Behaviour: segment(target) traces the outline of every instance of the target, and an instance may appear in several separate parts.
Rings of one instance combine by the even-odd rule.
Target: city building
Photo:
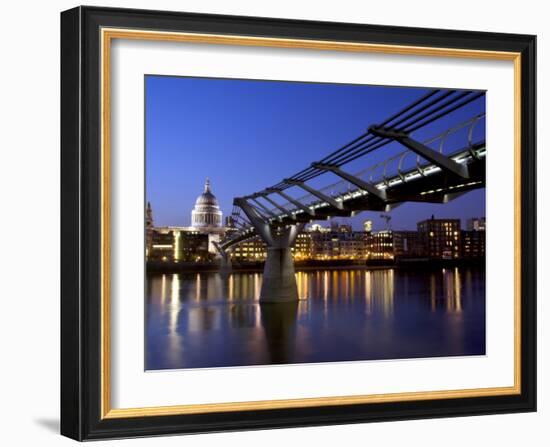
[[[292,250],[293,255],[295,260],[306,260],[312,258],[312,243],[311,232],[307,230],[300,232],[297,236],[296,241]]]
[[[305,229],[297,235],[296,241],[292,249],[294,259],[298,261],[316,259],[320,260],[327,259],[355,259],[364,258],[364,238],[361,232],[352,232],[350,226],[333,226],[329,229],[316,224],[310,227]],[[232,252],[232,259],[239,262],[263,261],[266,257],[266,244],[259,238],[255,238],[237,245]]]
[[[366,257],[371,260],[390,260],[394,259],[393,234],[392,230],[384,230],[380,231],[367,233],[365,237],[366,245]]]
[[[326,259],[336,257],[338,258],[339,252],[337,247],[333,247],[333,243],[337,242],[337,235],[333,228],[327,228],[317,224],[318,225],[312,225],[310,229],[311,245],[312,245],[311,254],[313,259]]]
[[[424,256],[424,248],[418,232],[416,231],[393,231],[393,254],[395,259],[404,258],[418,258]]]
[[[461,242],[460,239],[461,234],[460,219],[435,219],[433,215],[430,219],[418,222],[417,227],[419,235],[419,240],[427,257],[442,259],[452,259],[459,258]]]
[[[160,232],[153,229],[150,235],[150,247],[147,253],[147,260],[166,261],[174,261],[174,233],[169,231],[165,232]]]
[[[365,233],[370,233],[372,230],[373,223],[372,220],[368,219],[363,222],[363,228]]]
[[[217,200],[212,191],[210,181],[206,179],[203,191],[196,199],[194,207],[191,212],[191,226],[177,226],[155,227],[153,221],[153,213],[151,203],[147,203],[145,215],[146,239],[146,259],[178,262],[198,262],[211,260],[219,255],[215,245],[232,227],[226,227],[221,224],[223,215]],[[226,222],[234,223],[227,218]]]
[[[472,218],[467,220],[467,230],[461,233],[462,238],[461,245],[462,250],[461,255],[464,258],[481,258],[485,256],[485,238],[486,222],[485,217],[480,217],[478,218]]]
[[[318,260],[329,259],[366,259],[366,254],[365,233],[362,231],[353,231],[351,226],[346,224],[339,226],[337,222],[333,221],[330,228],[321,227],[320,225],[312,225],[309,230],[311,241],[311,257]]]
[[[461,232],[461,248],[462,246],[461,255],[462,258],[483,258],[485,255],[485,230],[466,230]]]
[[[485,231],[486,227],[486,221],[485,217],[482,217],[478,218],[473,218],[467,219],[466,225],[466,229],[469,231]]]
[[[336,220],[331,220],[329,228],[318,224],[311,224],[300,232],[292,249],[294,259],[298,261],[317,260],[390,260],[408,258],[456,259],[460,258],[471,259],[485,257],[485,217],[467,219],[467,230],[461,230],[460,219],[428,219],[417,223],[417,231],[390,230],[389,222],[391,215],[380,215],[386,219],[386,229],[381,231],[373,231],[372,220],[364,220],[362,231],[355,231],[350,224],[341,224]],[[207,178],[203,191],[197,198],[191,213],[191,227],[179,226],[154,227],[152,204],[147,203],[145,213],[145,238],[146,258],[153,261],[186,262],[211,262],[220,256],[215,245],[227,234],[237,230],[237,225],[232,216],[227,216],[222,226],[222,212]],[[258,236],[238,244],[231,249],[231,258],[237,262],[264,262],[267,256],[267,246]]]
[[[152,233],[152,242],[150,254],[148,259],[159,261],[184,262],[200,262],[212,260],[213,256],[208,250],[209,240],[208,235],[197,231],[182,231],[176,227],[166,227],[159,229],[154,229]]]
[[[235,219],[230,215],[225,218],[225,226],[227,229],[236,227]]]
[[[147,202],[146,208],[145,221],[145,246],[146,258],[147,260],[151,251],[153,237],[154,225],[153,214],[150,202]]]
[[[250,262],[265,261],[267,254],[267,247],[265,243],[259,237],[255,237],[239,244],[234,247],[231,253],[231,259],[240,262]]]

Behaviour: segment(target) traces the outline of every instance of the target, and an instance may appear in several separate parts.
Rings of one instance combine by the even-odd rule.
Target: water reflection
[[[299,302],[288,305],[259,304],[262,277],[261,273],[232,273],[156,274],[148,276],[146,306],[146,369],[157,369],[359,360],[481,354],[485,353],[485,280],[483,270],[452,268],[426,272],[389,269],[369,270],[321,270],[296,272]]]

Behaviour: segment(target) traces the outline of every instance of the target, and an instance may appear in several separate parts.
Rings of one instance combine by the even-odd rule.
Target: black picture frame
[[[61,344],[61,434],[77,440],[81,440],[290,427],[535,411],[536,407],[536,57],[536,36],[524,35],[306,21],[92,7],[78,7],[61,13]],[[100,29],[105,27],[264,37],[352,42],[510,52],[521,53],[521,360],[521,393],[512,395],[361,404],[161,416],[153,416],[106,419],[101,417],[101,226],[100,141],[101,129],[100,54],[101,50]]]

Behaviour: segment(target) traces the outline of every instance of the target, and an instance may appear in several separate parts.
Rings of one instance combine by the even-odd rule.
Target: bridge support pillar
[[[295,242],[298,234],[303,228],[304,224],[300,223],[283,226],[272,225],[263,219],[255,209],[248,203],[246,199],[236,198],[233,203],[243,210],[254,227],[257,233],[266,244],[267,248],[267,256],[264,268],[260,298],[260,303],[284,303],[298,300],[298,295],[294,265],[291,249]]]
[[[220,265],[220,273],[224,274],[228,273],[232,271],[232,266],[231,255],[229,252],[224,255],[221,256]]]
[[[279,247],[267,247],[267,256],[264,268],[260,297],[260,301],[266,303],[273,303],[292,302],[298,300],[298,293],[295,275],[294,261],[292,255],[290,247],[281,248]]]
[[[217,250],[220,256],[220,273],[225,274],[231,272],[232,268],[232,264],[231,257],[232,249],[230,248],[226,250],[221,247],[216,241],[213,244]]]

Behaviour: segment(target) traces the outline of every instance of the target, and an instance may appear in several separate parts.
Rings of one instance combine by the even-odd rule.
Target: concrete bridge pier
[[[244,211],[258,234],[267,245],[267,256],[264,268],[260,298],[260,303],[285,303],[298,301],[298,293],[295,275],[294,262],[291,251],[298,234],[303,229],[303,222],[284,226],[272,225],[261,216],[257,210],[244,199],[236,198],[234,203]]]
[[[260,297],[261,303],[288,302],[298,301],[298,293],[295,275],[294,261],[292,255],[290,247],[268,247],[266,261],[264,267]]]
[[[232,265],[231,256],[230,252],[228,252],[221,256],[220,265],[220,273],[222,274],[226,274],[231,272],[232,270]]]
[[[294,244],[298,234],[302,229],[304,224],[296,224],[281,228],[280,227],[270,228],[270,233],[267,242],[267,256],[264,268],[260,298],[260,303],[285,303],[298,301],[298,292],[295,275],[294,260],[292,256],[291,248]]]
[[[296,322],[299,304],[297,300],[290,302],[268,303],[264,302],[260,303],[261,321],[266,337],[267,352],[272,364],[283,364],[288,363],[294,358],[296,333]]]
[[[217,242],[214,242],[214,246],[217,250],[220,256],[220,274],[226,274],[232,272],[232,265],[231,254],[233,250],[231,249],[224,250]]]

